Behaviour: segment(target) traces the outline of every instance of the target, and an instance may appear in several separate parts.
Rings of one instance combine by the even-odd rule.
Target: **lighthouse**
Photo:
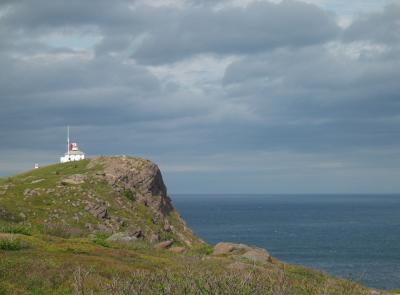
[[[74,143],[70,143],[69,129],[69,125],[67,128],[67,152],[63,155],[65,156],[60,157],[60,162],[63,163],[74,161],[77,161],[85,159],[85,154],[81,151],[79,149],[77,143],[73,142]]]

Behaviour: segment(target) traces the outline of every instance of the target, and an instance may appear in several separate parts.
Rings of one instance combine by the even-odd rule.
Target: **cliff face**
[[[174,244],[189,248],[202,242],[193,235],[172,205],[160,171],[157,165],[148,160],[131,157],[100,157],[94,159],[49,166],[10,178],[0,184],[0,221],[22,222],[29,225],[35,231],[46,233],[53,233],[57,231],[66,236],[84,236],[101,233],[109,235],[112,240],[141,240],[153,243],[167,241],[170,246]]]
[[[100,164],[99,165],[104,167],[104,174],[97,174],[102,177],[111,185],[116,192],[123,193],[127,193],[131,194],[132,198],[142,203],[147,206],[150,206],[159,217],[164,218],[169,212],[174,211],[170,199],[167,195],[167,190],[160,171],[157,165],[150,161],[145,159],[128,157],[104,157],[100,158],[97,158],[92,161],[91,166]]]

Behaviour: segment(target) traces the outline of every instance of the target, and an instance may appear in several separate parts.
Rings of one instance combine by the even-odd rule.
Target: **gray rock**
[[[135,241],[137,240],[137,238],[128,234],[128,233],[119,232],[112,235],[108,238],[107,237],[107,241],[114,242],[123,242],[125,243]]]
[[[64,185],[77,185],[85,183],[86,177],[87,176],[79,174],[75,174],[70,176],[69,176],[61,180],[61,184]]]
[[[89,223],[85,223],[85,228],[86,228],[91,231],[93,230],[93,225]]]
[[[226,243],[218,243],[214,248],[213,255],[216,256],[224,255],[225,256],[230,256],[240,258],[244,258],[254,263],[263,264],[271,263],[272,259],[271,255],[264,249],[255,247],[251,247],[244,244]]]
[[[143,233],[141,229],[139,228],[137,228],[135,232],[133,234],[134,237],[138,238],[143,237]]]
[[[105,167],[104,171],[105,175],[104,179],[113,187],[115,191],[121,193],[121,192],[130,191],[134,192],[139,202],[148,206],[165,215],[173,209],[170,198],[167,195],[166,187],[163,181],[161,173],[157,165],[145,159],[126,157],[101,157],[91,161],[90,165],[95,167],[98,163]]]
[[[26,197],[30,197],[39,196],[40,194],[40,192],[38,190],[34,189],[25,189],[23,193],[24,196]]]
[[[154,234],[154,233],[150,235],[149,240],[150,243],[157,243],[160,239],[159,235],[158,234]]]
[[[239,244],[222,242],[217,244],[214,247],[213,255],[218,256],[218,255],[237,254],[242,254],[247,251],[251,250],[251,247],[248,246],[243,244]]]
[[[173,240],[166,240],[168,241],[164,241],[159,243],[154,246],[154,248],[159,249],[164,249],[168,248],[173,244]]]
[[[100,232],[109,233],[107,234],[112,234],[112,230],[110,228],[103,224],[100,224],[96,225],[98,231]]]
[[[164,231],[169,232],[172,230],[172,229],[168,221],[166,219],[164,226],[163,227]]]
[[[31,184],[39,183],[45,180],[46,179],[39,179],[32,181]]]
[[[101,219],[105,219],[108,217],[108,213],[106,204],[104,203],[99,204],[88,202],[87,206],[85,207],[85,211],[86,210],[95,217]]]
[[[172,247],[168,249],[170,250],[168,251],[174,252],[172,253],[180,254],[186,252],[186,248],[184,247]]]
[[[251,250],[244,253],[241,257],[245,258],[255,263],[266,264],[271,263],[272,261],[272,259],[270,255],[266,250],[258,248],[255,248]]]

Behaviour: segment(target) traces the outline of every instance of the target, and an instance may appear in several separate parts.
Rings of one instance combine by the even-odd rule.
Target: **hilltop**
[[[116,157],[101,157],[95,159],[54,165],[34,170],[30,172],[9,178],[1,182],[0,191],[0,217],[3,221],[24,223],[35,233],[47,234],[55,232],[66,237],[82,237],[92,233],[114,234],[118,233],[126,239],[133,239],[151,242],[157,242],[161,240],[173,240],[175,244],[191,247],[202,243],[194,237],[172,205],[167,193],[160,171],[156,165],[150,161],[138,158]]]
[[[378,294],[350,281],[333,278],[323,273],[297,266],[285,264],[271,257],[266,250],[241,244],[220,243],[212,247],[193,234],[173,206],[158,166],[149,160],[132,157],[101,157],[92,159],[48,166],[0,180],[0,294],[111,294],[341,294]]]

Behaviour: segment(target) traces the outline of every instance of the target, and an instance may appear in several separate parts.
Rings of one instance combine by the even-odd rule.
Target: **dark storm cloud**
[[[79,110],[93,108],[97,110],[103,107],[103,116],[97,118],[96,112],[89,112],[88,115],[93,117],[85,116],[88,121],[96,120],[99,124],[103,120],[107,120],[106,114],[116,108],[123,111],[124,107],[138,100],[143,100],[159,93],[159,87],[157,79],[141,67],[133,66],[125,66],[119,63],[115,63],[112,59],[106,60],[97,59],[89,61],[80,59],[71,59],[49,62],[45,61],[46,57],[36,59],[18,61],[8,58],[2,60],[4,74],[0,80],[0,86],[2,90],[2,107],[0,111],[3,117],[17,115],[28,116],[17,124],[29,124],[29,118],[47,114],[49,118],[59,115],[57,110],[66,112],[75,109],[71,114],[78,114]],[[21,112],[21,106],[25,107],[27,112]],[[112,120],[117,120],[122,117],[115,116]]]
[[[298,2],[286,1],[279,4],[264,2],[256,2],[246,7],[232,7],[215,11],[210,7],[194,7],[183,12],[167,13],[167,17],[161,16],[164,25],[152,28],[132,56],[142,62],[159,63],[178,60],[194,54],[205,53],[230,54],[245,54],[263,51],[282,46],[296,47],[319,43],[335,38],[339,31],[333,17],[315,6]]]
[[[257,133],[265,135],[255,145],[262,146],[289,147],[295,150],[311,150],[320,151],[332,149],[339,150],[357,146],[388,146],[399,144],[398,135],[398,115],[400,111],[399,97],[400,63],[398,57],[385,53],[375,53],[373,57],[363,58],[334,53],[329,47],[313,46],[299,50],[285,49],[276,50],[270,53],[248,57],[230,65],[225,73],[224,84],[229,96],[237,101],[245,102],[257,107],[255,111],[265,122],[254,135],[255,139]]]
[[[15,28],[31,30],[42,29],[47,29],[51,27],[62,27],[69,26],[74,27],[84,25],[108,25],[119,24],[133,21],[128,6],[133,1],[121,0],[113,1],[112,6],[108,0],[90,0],[86,1],[72,0],[68,1],[56,0],[52,1],[48,0],[39,0],[35,1],[23,0],[18,1],[10,1],[4,5],[7,10],[7,14],[4,18],[4,23],[9,26]]]
[[[134,41],[136,47],[131,50],[132,57],[143,63],[162,63],[174,61],[196,54],[209,53],[226,54],[258,52],[282,46],[301,46],[319,43],[335,38],[340,31],[333,17],[316,6],[294,1],[284,1],[278,4],[266,2],[256,2],[246,7],[232,7],[216,10],[210,5],[200,6],[188,5],[184,10],[173,7],[153,7],[122,0],[113,2],[110,6],[108,1],[55,1],[42,0],[38,1],[19,1],[12,4],[0,22],[7,31],[18,31],[25,38],[31,34],[36,35],[57,30],[73,30],[78,28],[82,31],[101,33],[103,40],[98,47],[98,53],[126,50]]]

